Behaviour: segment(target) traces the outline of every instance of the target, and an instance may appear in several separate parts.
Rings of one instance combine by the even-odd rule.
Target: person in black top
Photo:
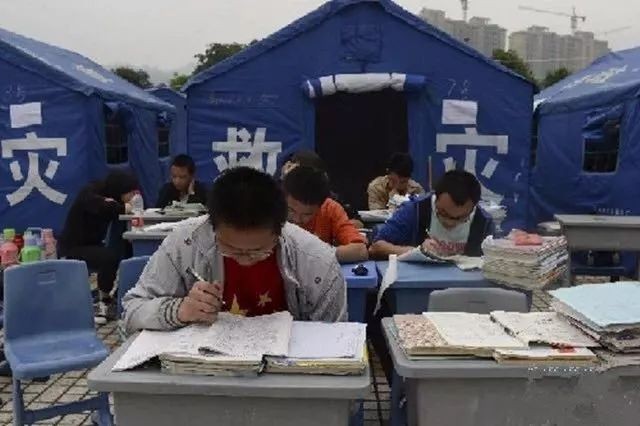
[[[173,201],[191,203],[199,203],[206,206],[207,202],[207,190],[203,184],[194,179],[196,168],[194,160],[189,156],[185,154],[175,156],[170,167],[171,182],[166,183],[160,191],[157,203],[157,208],[164,208],[171,205]]]
[[[122,171],[111,171],[104,180],[91,183],[85,187],[79,192],[69,210],[59,242],[60,255],[72,259],[84,260],[90,269],[97,270],[100,299],[97,317],[106,316],[106,309],[111,302],[110,293],[113,288],[120,259],[119,254],[116,249],[105,246],[104,242],[109,226],[112,222],[117,223],[119,215],[131,212],[130,202],[138,187],[138,182],[132,174]]]

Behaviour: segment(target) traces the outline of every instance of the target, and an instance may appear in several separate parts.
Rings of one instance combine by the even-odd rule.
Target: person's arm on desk
[[[388,221],[384,224],[375,238],[374,242],[369,249],[369,254],[372,259],[387,259],[390,254],[401,255],[415,248],[412,244],[412,231],[417,225],[417,213],[414,203],[409,202],[400,207]]]
[[[196,285],[188,292],[185,284],[187,267],[192,265],[183,264],[182,259],[188,257],[184,234],[174,232],[167,237],[159,248],[150,259],[135,287],[124,296],[123,301],[125,331],[130,334],[143,329],[154,330],[172,330],[186,325],[193,322],[211,322],[215,320],[216,306],[211,300],[214,295],[208,293],[215,293],[213,284],[203,283]]]

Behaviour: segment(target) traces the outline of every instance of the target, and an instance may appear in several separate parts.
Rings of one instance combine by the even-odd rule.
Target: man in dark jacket
[[[203,184],[195,180],[195,174],[196,168],[194,160],[188,155],[182,154],[176,156],[173,160],[170,168],[171,182],[166,183],[160,191],[157,204],[157,208],[164,208],[171,205],[173,201],[189,203],[199,203],[206,206],[207,202],[207,190]]]
[[[400,255],[418,246],[429,252],[445,256],[460,254],[471,256],[482,256],[481,245],[485,237],[490,234],[492,223],[477,205],[481,195],[481,187],[475,176],[465,171],[453,170],[446,173],[437,184],[433,195],[428,195],[402,205],[388,221],[383,225],[370,249],[371,258],[385,259],[391,254]]]
[[[96,322],[103,322],[107,314],[107,309],[112,302],[110,295],[115,280],[120,259],[119,253],[115,249],[105,246],[104,242],[110,223],[118,221],[118,216],[131,210],[129,203],[138,187],[137,179],[131,174],[121,171],[111,171],[104,180],[89,184],[80,191],[70,208],[59,243],[61,256],[73,259],[84,260],[90,269],[97,270],[100,299],[96,309]]]

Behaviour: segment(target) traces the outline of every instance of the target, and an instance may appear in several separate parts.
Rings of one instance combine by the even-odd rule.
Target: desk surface
[[[367,268],[368,272],[366,276],[359,276],[354,274],[352,270],[359,263],[347,264],[342,264],[341,267],[342,272],[349,288],[376,288],[378,284],[378,275],[375,262],[372,261],[360,262]]]
[[[612,216],[590,215],[555,215],[556,220],[559,221],[562,226],[567,226],[574,227],[578,226],[583,227],[591,227],[632,228],[640,228],[640,216]]]
[[[572,377],[583,374],[600,374],[598,369],[591,367],[567,367],[530,365],[502,365],[491,359],[475,359],[471,358],[459,359],[442,357],[426,360],[409,360],[397,341],[392,318],[383,318],[382,322],[385,338],[388,344],[395,368],[399,375],[403,377],[416,379],[451,378],[529,378],[552,377]],[[640,376],[640,367],[624,367],[609,370],[607,372],[621,376]]]
[[[370,378],[369,368],[362,376],[329,376],[282,374],[264,374],[257,377],[221,377],[165,374],[156,369],[137,370],[122,372],[112,372],[111,369],[134,339],[130,338],[88,375],[88,384],[91,389],[102,392],[117,392],[156,394],[202,395],[217,396],[279,398],[347,399],[349,400],[362,398],[369,394]]]
[[[128,231],[123,234],[123,238],[128,241],[141,240],[164,240],[170,233],[170,231]]]
[[[398,262],[398,278],[391,288],[416,288],[473,287],[473,286],[484,287],[491,286],[480,271],[462,271],[457,266],[450,264],[430,264],[410,262]],[[381,276],[384,276],[388,266],[388,261],[379,261],[375,263]]]
[[[187,210],[182,212],[180,211],[176,211],[166,212],[166,213],[159,209],[146,209],[143,214],[142,219],[155,222],[157,221],[164,222],[171,222],[180,221],[188,218],[197,217],[203,213]],[[119,216],[119,220],[124,221],[129,221],[136,217],[132,214],[124,214]]]

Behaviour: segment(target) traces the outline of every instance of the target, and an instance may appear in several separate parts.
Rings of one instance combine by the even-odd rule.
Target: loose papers
[[[570,324],[567,320],[555,312],[535,312],[523,313],[513,312],[495,311],[491,313],[492,319],[503,327],[511,334],[525,344],[544,344],[553,346],[572,347],[596,347],[600,345],[593,339],[583,333],[578,329]]]

